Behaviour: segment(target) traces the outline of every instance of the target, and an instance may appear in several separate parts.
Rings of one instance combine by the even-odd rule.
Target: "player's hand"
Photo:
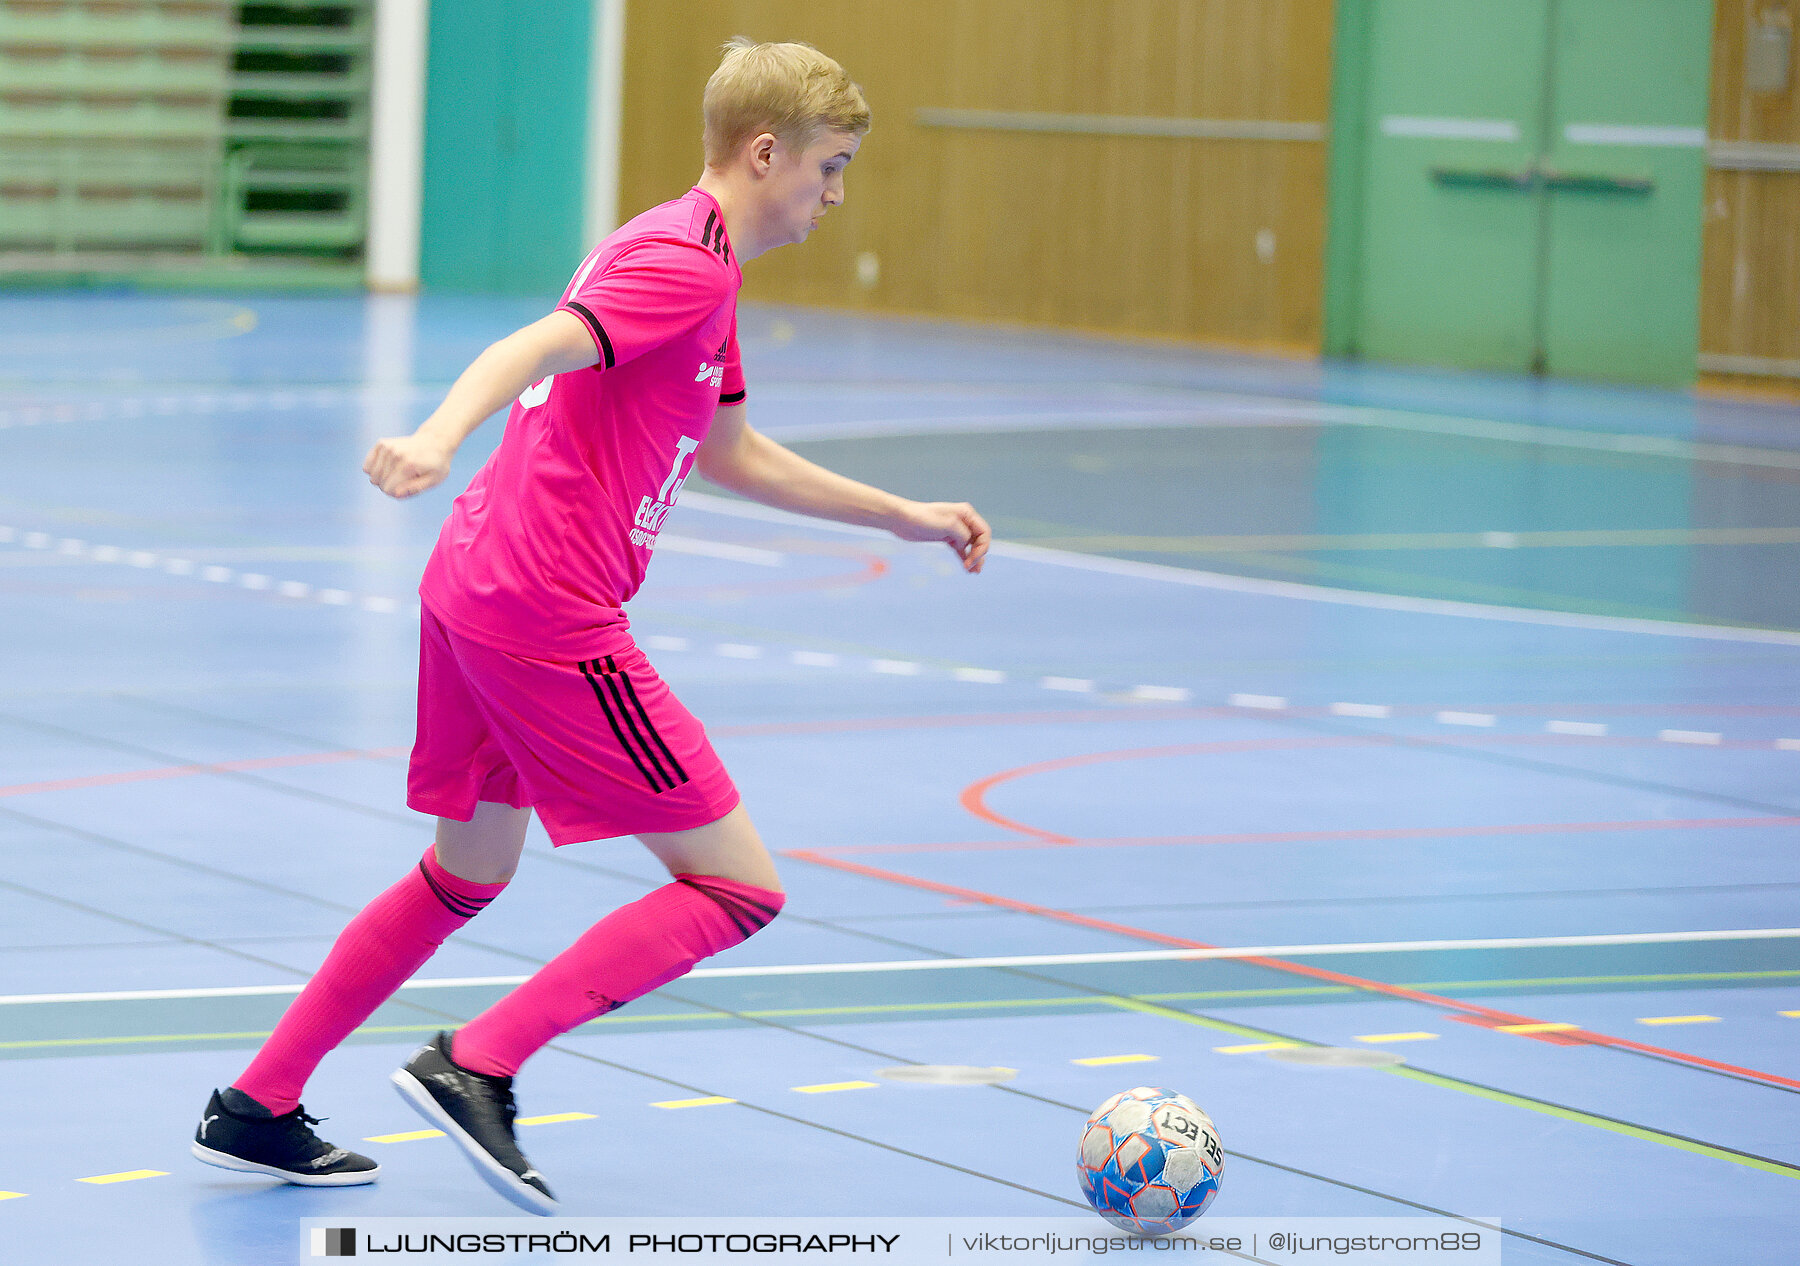
[[[411,436],[391,437],[378,440],[361,467],[375,486],[388,495],[400,499],[411,497],[440,483],[448,474],[454,450],[439,442],[416,434]]]
[[[980,572],[991,541],[991,530],[980,514],[968,503],[930,503],[906,502],[900,519],[891,529],[901,539],[915,541],[943,540],[958,556],[966,572],[973,574]]]

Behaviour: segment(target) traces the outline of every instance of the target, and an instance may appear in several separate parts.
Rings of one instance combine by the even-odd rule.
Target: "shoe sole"
[[[379,1166],[369,1170],[320,1175],[302,1174],[247,1160],[208,1148],[196,1141],[190,1145],[192,1153],[201,1162],[223,1169],[271,1176],[293,1185],[316,1187],[335,1187],[370,1184],[376,1181],[380,1172]]]
[[[548,1217],[558,1210],[557,1202],[524,1182],[496,1160],[446,1112],[426,1087],[406,1069],[402,1068],[391,1075],[391,1079],[401,1095],[426,1120],[443,1131],[464,1153],[487,1184],[510,1202],[533,1213]]]

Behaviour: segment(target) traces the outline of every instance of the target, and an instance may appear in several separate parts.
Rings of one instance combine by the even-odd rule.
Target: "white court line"
[[[824,424],[768,425],[774,439],[859,438],[1120,426],[1168,427],[1353,425],[1383,427],[1506,442],[1688,460],[1800,469],[1800,451],[1679,439],[1663,436],[1575,429],[1361,405],[1331,404],[1287,397],[1192,389],[1180,402],[1137,408],[1100,405],[1090,410],[919,416]],[[313,390],[303,402],[313,406],[440,400],[449,384],[417,384],[402,391],[363,387]],[[219,407],[221,396],[203,395],[111,399],[86,406],[112,408],[122,417],[140,416],[147,404],[157,413],[174,413],[183,405],[201,411]],[[0,426],[78,420],[74,406],[0,405]],[[294,391],[278,391],[262,396],[239,393],[222,399],[230,407],[256,406],[294,407],[303,401]],[[790,388],[797,384],[776,380],[763,390]]]
[[[758,428],[780,442],[816,440],[917,437],[953,434],[1009,432],[1088,428],[1097,423],[1120,428],[1134,426],[1159,429],[1185,429],[1208,424],[1199,419],[1214,419],[1222,428],[1257,423],[1280,425],[1313,425],[1309,419],[1294,419],[1283,413],[1277,417],[1264,403],[1241,405],[1205,400],[1192,405],[1175,405],[1144,409],[1097,408],[1089,410],[948,415],[935,414],[904,418],[883,418],[849,422],[774,424]]]
[[[1168,961],[1501,949],[1650,944],[1800,938],[1800,927],[1544,937],[1289,945],[1183,950],[1165,950],[733,967],[696,969],[683,978],[723,978],[816,975]],[[299,983],[282,985],[0,996],[0,1005],[275,995],[297,993],[303,986]],[[502,976],[413,980],[400,988],[419,989],[516,985],[528,976]]]
[[[1579,736],[1597,737],[1606,736],[1609,727],[1603,723],[1597,723],[1557,720],[1549,720],[1545,726],[1545,731],[1549,733]]]
[[[1024,544],[996,542],[990,551],[995,555],[1071,568],[1210,589],[1393,611],[1600,631],[1739,642],[1800,646],[1800,632],[1596,615],[1343,589],[1292,581],[1271,580],[1071,552]],[[808,526],[818,530],[893,541],[892,535],[877,529],[813,519],[760,505],[704,493],[686,492],[682,503],[706,512],[770,522]],[[1800,466],[1800,452],[1792,455]]]
[[[20,539],[27,549],[48,550],[54,545],[57,557],[86,558],[98,564],[125,564],[145,570],[159,566],[171,576],[198,576],[209,583],[236,583],[244,589],[260,592],[272,591],[285,598],[337,606],[349,606],[355,595],[337,588],[314,589],[309,583],[295,580],[278,580],[262,573],[240,572],[219,565],[198,566],[193,560],[169,557],[147,550],[128,551],[112,544],[92,546],[77,538],[54,539],[43,532],[20,533],[9,525],[0,525],[0,544]],[[663,534],[656,546],[674,553],[705,556],[768,567],[782,567],[787,557],[780,552],[732,543]],[[403,603],[387,596],[372,595],[361,598],[360,607],[369,613],[394,614],[403,610]],[[253,558],[259,557],[259,551],[246,551]]]
[[[1247,693],[1234,693],[1229,696],[1230,706],[1245,708],[1276,711],[1286,709],[1288,701],[1285,697]]]
[[[781,567],[785,561],[784,555],[775,551],[753,547],[662,533],[658,535],[654,548],[662,551],[710,557],[768,567]]]
[[[1569,428],[1364,405],[1337,404],[1283,397],[1196,391],[1180,404],[1140,410],[1098,406],[1092,410],[958,415],[929,415],[825,424],[769,425],[770,437],[785,440],[918,437],[951,434],[988,434],[1051,429],[1112,429],[1125,426],[1159,429],[1201,429],[1214,427],[1349,426],[1375,427],[1543,447],[1555,447],[1628,455],[1788,469],[1800,468],[1800,450],[1686,440],[1667,436]]]

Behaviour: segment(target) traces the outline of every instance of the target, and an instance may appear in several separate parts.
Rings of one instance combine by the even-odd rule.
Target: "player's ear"
[[[777,138],[772,133],[761,133],[750,142],[750,157],[753,172],[758,175],[767,175],[773,163],[774,152],[779,143]]]

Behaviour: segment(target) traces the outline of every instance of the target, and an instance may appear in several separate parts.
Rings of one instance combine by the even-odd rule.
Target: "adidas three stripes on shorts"
[[[471,641],[450,630],[427,607],[422,611],[417,730],[408,775],[408,805],[417,811],[467,822],[480,800],[536,809],[555,845],[633,834],[688,830],[716,821],[737,806],[740,796],[697,720],[675,696],[634,643],[619,653],[571,664],[521,657]]]

